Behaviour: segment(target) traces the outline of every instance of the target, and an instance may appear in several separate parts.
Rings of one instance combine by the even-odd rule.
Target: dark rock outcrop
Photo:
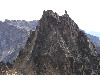
[[[17,58],[14,62],[14,64],[13,68],[19,71],[25,75],[99,75],[99,71],[98,68],[99,62],[97,59],[97,54],[96,49],[95,47],[87,36],[81,31],[79,31],[79,29],[77,25],[69,16],[66,11],[64,15],[60,16],[56,13],[55,13],[51,10],[47,10],[49,11],[44,11],[42,17],[39,21],[36,31],[31,32],[30,37],[29,37],[25,47],[25,49],[21,50],[18,57]]]

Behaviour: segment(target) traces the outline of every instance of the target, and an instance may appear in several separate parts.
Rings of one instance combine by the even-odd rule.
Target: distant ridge
[[[7,18],[4,22],[0,21],[0,61],[8,62],[12,63],[15,58],[16,58],[19,53],[20,50],[23,49],[30,34],[30,30],[34,31],[37,25],[38,21],[37,20],[31,21],[27,22],[29,21],[21,20],[7,20]]]
[[[100,32],[90,31],[86,33],[88,33],[88,34],[99,37],[99,41],[100,39]]]

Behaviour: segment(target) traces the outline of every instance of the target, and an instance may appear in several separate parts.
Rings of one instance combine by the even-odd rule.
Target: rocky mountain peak
[[[43,11],[43,16],[41,17],[49,17],[49,16],[53,17],[58,20],[59,20],[59,17],[62,17],[60,16],[55,12],[54,12],[51,10],[44,11],[46,10]],[[61,16],[67,17],[69,17],[69,15],[68,15],[66,10],[65,9],[65,14],[63,15]]]
[[[58,15],[51,10],[46,10],[48,11],[44,11],[42,17],[39,21],[37,28],[35,32],[31,32],[31,35],[28,39],[26,45],[26,49],[21,50],[17,59],[15,60],[13,68],[21,72],[22,74],[27,75],[90,75],[94,73],[97,74],[99,74],[98,70],[99,62],[97,59],[97,53],[95,47],[85,34],[81,31],[79,31],[79,27],[78,26],[67,14],[67,11],[65,15],[61,16]]]

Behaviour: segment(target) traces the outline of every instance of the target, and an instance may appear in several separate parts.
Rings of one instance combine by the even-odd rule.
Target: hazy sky
[[[59,15],[63,15],[66,9],[68,13],[71,18],[77,23],[80,28],[88,32],[89,31],[99,31],[100,33],[100,0],[0,0],[0,20],[8,19],[12,20],[16,19],[14,20],[28,20],[26,21],[35,20],[39,20],[41,17],[43,13],[43,10],[53,10],[53,11],[58,13]]]

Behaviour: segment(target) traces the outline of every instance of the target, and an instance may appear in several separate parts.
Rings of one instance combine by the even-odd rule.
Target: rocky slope
[[[35,28],[37,24],[38,21],[34,20],[35,21],[28,21],[30,22],[23,20],[22,21],[20,20],[15,21],[17,20],[11,20],[11,21],[6,19],[4,22],[0,21],[0,61],[8,62],[12,63],[13,61],[19,53],[20,50],[23,49],[29,36],[30,30],[35,30]]]
[[[12,65],[8,63],[6,64],[2,62],[0,62],[0,75],[22,75],[22,74],[14,69],[12,69]]]
[[[60,16],[56,13],[55,13],[51,10],[47,10],[49,11],[44,11],[42,17],[39,21],[38,27],[37,27],[36,31],[31,31],[30,37],[28,39],[25,47],[26,48],[21,50],[17,58],[14,62],[14,64],[13,68],[25,75],[91,75],[95,74],[96,75],[100,75],[98,68],[99,62],[97,59],[97,54],[96,49],[95,47],[87,36],[81,31],[79,31],[79,29],[77,25],[69,16],[65,10],[65,15]]]

